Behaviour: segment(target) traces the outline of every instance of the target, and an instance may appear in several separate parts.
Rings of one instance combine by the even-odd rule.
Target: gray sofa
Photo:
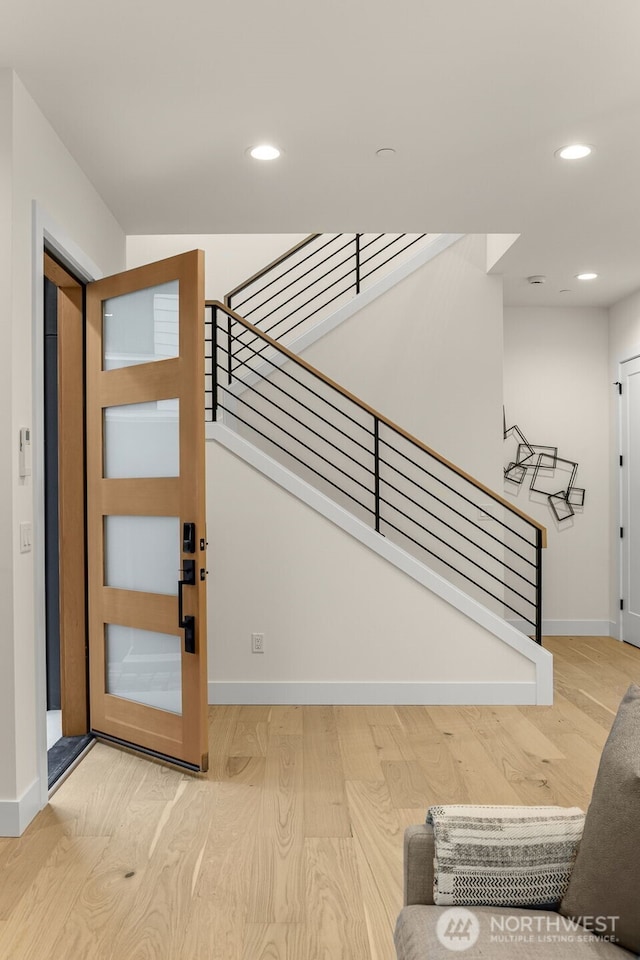
[[[396,925],[395,942],[398,960],[450,960],[456,951],[468,960],[580,960],[618,960],[640,956],[640,686],[631,686],[622,702],[602,756],[577,855],[565,895],[555,911],[500,906],[447,907],[434,905],[434,835],[432,826],[424,824],[409,827],[404,834],[404,906]]]

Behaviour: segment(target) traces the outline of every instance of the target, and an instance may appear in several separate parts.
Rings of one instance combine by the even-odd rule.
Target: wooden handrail
[[[416,446],[507,509],[541,532],[542,547],[547,548],[547,532],[546,527],[519,509],[503,497],[435,451],[414,436],[304,360],[221,302],[216,300],[211,301],[207,300],[206,305],[218,308],[292,361],[301,366],[313,375],[382,423]]]
[[[246,280],[225,295],[225,303],[228,305],[230,298],[259,279],[275,267],[279,265],[298,251],[303,248],[323,234],[316,233],[308,236],[303,240],[298,243]]]

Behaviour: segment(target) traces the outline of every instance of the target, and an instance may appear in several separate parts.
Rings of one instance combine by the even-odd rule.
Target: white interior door
[[[640,357],[622,364],[621,430],[622,478],[622,507],[621,526],[623,531],[622,544],[622,639],[640,647]]]

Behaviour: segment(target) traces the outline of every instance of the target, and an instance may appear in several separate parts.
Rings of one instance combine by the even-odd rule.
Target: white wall
[[[620,572],[620,545],[618,530],[621,521],[620,504],[620,473],[618,465],[619,445],[619,396],[613,384],[620,379],[620,363],[640,355],[640,290],[636,292],[611,307],[609,313],[609,366],[608,375],[611,447],[609,454],[611,498],[610,527],[611,531],[610,546],[611,556],[610,573],[610,618],[619,625],[619,599],[621,595]]]
[[[205,298],[223,300],[224,295],[305,238],[304,234],[238,235],[144,235],[127,237],[127,267],[132,268],[194,249],[202,249],[205,253]]]
[[[502,384],[502,278],[486,275],[486,237],[468,235],[436,257],[304,352],[304,358],[367,403],[493,489],[501,490]]]
[[[495,268],[504,255],[519,238],[520,234],[513,233],[509,234],[492,234],[487,236],[487,249],[486,268],[488,272]],[[498,268],[497,273],[501,272]]]
[[[0,741],[0,802],[17,800],[33,790],[38,778],[38,717],[42,707],[36,695],[36,645],[44,645],[44,637],[34,635],[34,555],[19,553],[19,521],[34,521],[34,495],[32,483],[18,480],[18,428],[34,424],[32,363],[34,347],[32,332],[34,243],[32,206],[34,199],[52,222],[106,274],[125,267],[125,239],[122,230],[14,73],[6,73],[1,79],[0,122],[6,122],[6,107],[10,104],[9,138],[12,166],[9,188],[12,195],[10,309],[3,312],[11,326],[0,357],[0,390],[11,389],[10,403],[2,403],[1,437],[4,453],[1,463],[12,472],[9,480],[0,472],[0,494],[5,483],[12,489],[9,497],[0,496],[0,530],[10,528],[12,595],[4,596],[5,580],[3,576],[3,622],[0,640],[0,702],[4,706],[15,698],[14,710]],[[15,762],[9,749],[5,755],[8,739],[15,743]],[[4,172],[0,151],[0,178]],[[13,673],[3,665],[13,663]],[[34,451],[38,438],[34,436]]]
[[[11,405],[12,368],[11,359],[12,327],[12,283],[11,268],[12,248],[11,235],[12,219],[11,196],[12,152],[12,102],[13,76],[10,71],[0,71],[0,301],[5,306],[0,312],[0,336],[3,348],[0,352],[0,495],[0,610],[2,615],[0,625],[0,760],[0,799],[16,796],[14,655],[13,598],[14,561],[12,539],[13,524],[12,491],[13,476],[11,450],[12,426]]]
[[[536,669],[531,662],[390,564],[216,443],[207,443],[210,596],[209,600],[210,678],[219,699],[262,683],[267,701],[278,684],[293,684],[301,699],[318,684],[335,694],[334,684],[361,683],[373,702],[386,684],[533,683]],[[252,655],[250,647],[251,632],[264,632],[266,654]]]
[[[521,488],[505,483],[505,496],[548,528],[548,546],[543,555],[545,633],[610,633],[609,536],[610,465],[609,454],[609,403],[611,391],[608,363],[608,311],[595,308],[505,308],[504,329],[504,392],[507,426],[516,423],[530,442],[558,446],[558,456],[579,462],[576,484],[586,489],[585,507],[560,525],[554,519],[545,497]]]

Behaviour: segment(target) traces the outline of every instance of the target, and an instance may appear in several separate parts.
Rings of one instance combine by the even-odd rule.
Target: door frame
[[[46,708],[46,660],[45,561],[44,540],[45,536],[44,419],[44,281],[43,253],[45,244],[64,265],[84,283],[103,278],[103,272],[35,199],[32,205],[32,453],[33,565],[34,653],[36,696],[36,719],[37,765],[39,788],[39,810],[46,806],[49,797],[48,782]]]
[[[85,498],[84,435],[84,309],[82,285],[45,250],[44,255],[44,275],[57,288],[57,390],[57,494],[55,505],[59,517],[57,599],[59,615],[59,666],[63,737],[85,736],[89,729],[87,669],[86,591],[86,521],[84,509],[78,510]],[[45,584],[47,600],[51,587]],[[48,673],[52,664],[47,663]]]

